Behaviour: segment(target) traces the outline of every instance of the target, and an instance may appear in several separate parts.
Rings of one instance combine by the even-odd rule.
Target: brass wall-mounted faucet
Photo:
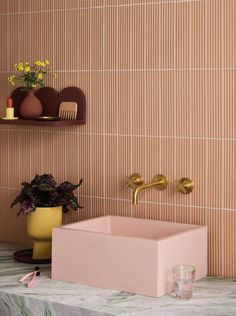
[[[148,183],[145,184],[141,175],[137,173],[134,173],[127,177],[126,178],[127,183],[126,185],[127,187],[131,187],[133,189],[132,196],[132,202],[135,206],[137,203],[137,201],[139,192],[145,189],[152,188],[152,187],[158,190],[163,190],[167,188],[168,182],[167,178],[163,175],[159,174],[154,176],[152,182]]]

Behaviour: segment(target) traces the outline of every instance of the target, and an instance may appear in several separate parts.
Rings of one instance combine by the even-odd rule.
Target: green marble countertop
[[[148,297],[117,291],[97,288],[51,280],[50,277],[50,265],[40,265],[41,274],[33,288],[29,289],[23,284],[18,283],[19,278],[25,274],[32,271],[35,266],[15,262],[12,258],[13,252],[18,249],[22,249],[22,247],[5,244],[0,244],[0,316],[90,316],[110,316],[114,315],[131,316],[165,316],[206,315],[217,316],[236,315],[236,282],[233,280],[228,280],[220,278],[208,277],[199,281],[194,283],[194,291],[193,298],[188,301],[181,301],[176,299],[173,294],[167,295],[157,298]]]

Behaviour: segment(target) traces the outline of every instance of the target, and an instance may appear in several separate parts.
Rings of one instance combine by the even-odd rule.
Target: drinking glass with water
[[[177,298],[186,300],[192,298],[192,284],[194,279],[195,273],[195,267],[190,265],[177,265],[175,266],[174,266],[172,271],[175,283],[175,294]]]

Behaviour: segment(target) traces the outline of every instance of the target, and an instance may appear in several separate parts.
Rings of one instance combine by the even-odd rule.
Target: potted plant
[[[20,105],[20,113],[22,118],[30,119],[39,117],[42,113],[43,109],[42,105],[40,101],[34,94],[34,89],[37,87],[41,87],[45,86],[45,77],[51,74],[51,70],[49,61],[47,60],[43,61],[37,60],[31,65],[27,62],[21,62],[14,65],[14,71],[18,73],[8,77],[8,81],[13,85],[19,84],[22,86],[21,90],[26,91],[27,95],[23,100]]]
[[[54,178],[51,174],[44,174],[42,175],[36,175],[30,183],[24,181],[21,185],[23,186],[20,193],[11,204],[11,207],[19,203],[20,205],[20,209],[16,215],[24,214],[27,215],[27,232],[34,240],[33,252],[32,259],[47,259],[51,258],[51,245],[52,231],[53,227],[62,225],[62,212],[66,213],[71,209],[76,211],[81,207],[76,196],[73,192],[76,189],[83,183],[81,178],[79,184],[73,184],[67,181],[64,182],[58,185],[57,184]]]

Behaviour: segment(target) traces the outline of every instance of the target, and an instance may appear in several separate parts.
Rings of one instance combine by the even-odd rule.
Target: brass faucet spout
[[[138,196],[140,191],[153,187],[155,187],[157,184],[153,182],[151,183],[149,183],[137,186],[135,188],[133,191],[132,196],[132,202],[135,206],[137,204]]]

